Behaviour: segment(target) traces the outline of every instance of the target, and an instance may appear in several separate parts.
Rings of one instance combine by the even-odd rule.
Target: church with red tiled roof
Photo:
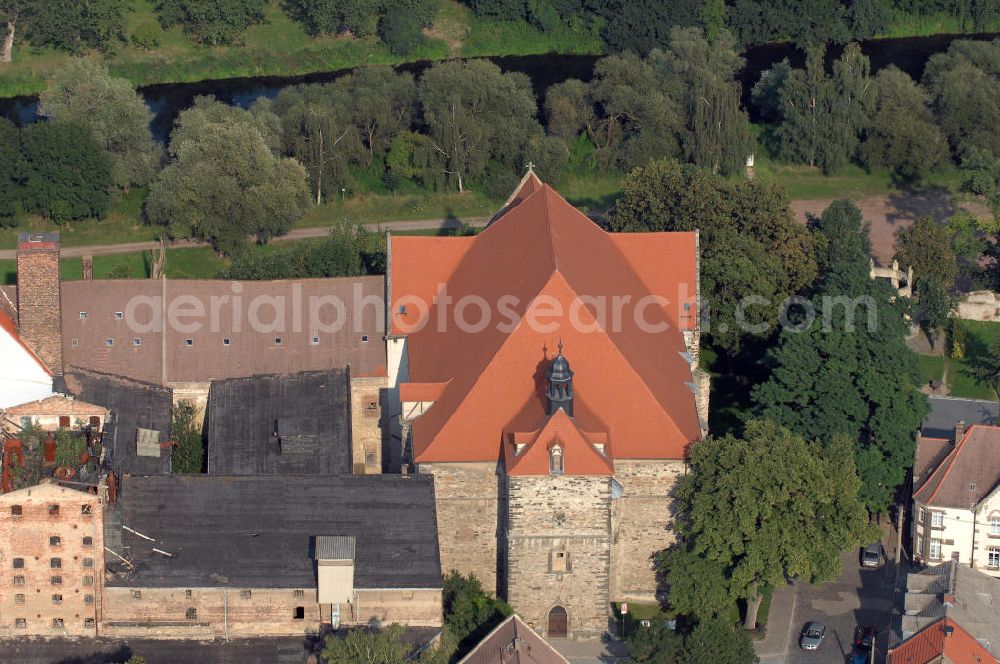
[[[490,224],[475,237],[391,237],[388,250],[387,315],[390,398],[399,416],[404,462],[434,476],[442,569],[475,574],[487,588],[506,598],[531,627],[546,636],[596,637],[605,631],[611,601],[652,601],[657,593],[653,556],[671,543],[669,497],[690,445],[707,433],[708,379],[698,368],[699,332],[698,233],[609,234],[530,171]]]

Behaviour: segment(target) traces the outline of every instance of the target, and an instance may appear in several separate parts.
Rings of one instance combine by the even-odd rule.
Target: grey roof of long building
[[[315,540],[317,536],[352,536],[356,539],[355,588],[441,588],[442,580],[438,550],[433,478],[429,476],[351,476],[319,478],[315,476],[174,476],[131,476],[123,479],[120,497],[123,525],[143,535],[123,531],[124,553],[135,568],[128,571],[111,556],[106,559],[112,574],[106,585],[133,587],[162,587],[315,588]]]
[[[931,396],[929,400],[932,409],[921,425],[921,433],[926,437],[954,440],[955,423],[959,421],[965,421],[966,427],[976,424],[985,424],[994,425],[1000,423],[1000,403],[992,401]]]
[[[139,428],[158,431],[159,442],[168,441],[170,434],[172,399],[172,389],[165,387],[121,377],[68,367],[63,375],[56,378],[56,389],[93,404],[102,406],[112,411],[109,419],[105,424],[103,442],[106,464],[118,474],[165,474],[171,472],[171,448],[161,448],[159,457],[138,456],[136,446],[137,432]]]
[[[284,375],[266,375],[211,382],[208,404],[208,472],[218,475],[293,474],[345,475],[351,472],[350,384],[348,370],[339,369]]]

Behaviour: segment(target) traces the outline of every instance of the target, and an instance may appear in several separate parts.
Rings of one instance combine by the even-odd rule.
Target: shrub
[[[162,33],[160,26],[156,22],[148,21],[140,24],[135,28],[131,37],[132,42],[137,46],[146,50],[150,50],[159,46]]]
[[[393,53],[400,55],[407,55],[416,49],[424,41],[419,18],[412,12],[404,8],[392,8],[380,20],[378,24],[378,34]]]

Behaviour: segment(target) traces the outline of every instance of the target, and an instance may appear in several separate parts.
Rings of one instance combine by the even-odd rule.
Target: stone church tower
[[[405,460],[419,473],[434,474],[441,568],[477,576],[488,589],[507,599],[526,622],[545,637],[597,638],[609,627],[611,601],[656,601],[655,554],[671,544],[671,491],[682,472],[688,446],[702,437],[707,419],[707,378],[698,369],[698,233],[612,234],[605,232],[530,172],[487,228],[476,236],[455,238],[391,237],[387,279],[388,300],[389,416],[400,420]]]

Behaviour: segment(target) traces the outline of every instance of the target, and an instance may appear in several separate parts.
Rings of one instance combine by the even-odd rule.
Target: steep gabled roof
[[[526,433],[511,432],[507,434],[507,443],[504,447],[507,474],[512,476],[525,475],[548,475],[550,471],[549,464],[549,454],[553,445],[558,444],[563,447],[564,475],[613,475],[614,467],[610,457],[610,451],[606,434],[582,431],[563,409],[559,409],[544,420],[540,429]],[[594,447],[595,443],[604,445],[604,455]],[[525,445],[519,454],[516,450],[519,444]]]
[[[1000,480],[1000,426],[974,425],[968,429],[962,439],[929,476],[914,494],[914,499],[926,505],[969,509],[971,505],[978,503],[995,488]]]
[[[569,664],[568,660],[557,651],[518,616],[514,614],[499,624],[462,659],[458,664]]]
[[[940,661],[938,658],[943,657],[952,664],[996,664],[1000,661],[955,621],[945,618],[933,623],[911,637],[889,652],[888,664],[929,664]]]
[[[22,347],[27,355],[49,376],[53,375],[49,369],[32,350],[20,337],[16,326],[13,320],[4,310],[0,309],[0,329],[4,330],[16,343]]]
[[[392,330],[413,329],[422,315],[426,324],[408,336],[409,383],[447,383],[432,408],[413,423],[412,433],[416,461],[496,461],[502,430],[531,431],[544,414],[539,388],[539,372],[560,337],[572,352],[577,389],[599,413],[592,421],[578,415],[585,430],[606,430],[616,439],[618,458],[682,458],[689,443],[701,436],[681,330],[695,328],[697,313],[693,305],[686,310],[677,301],[679,289],[693,296],[697,291],[696,233],[639,234],[628,240],[605,232],[546,185],[536,186],[529,180],[522,186],[532,190],[475,238],[461,238],[464,243],[425,241],[429,238],[392,238]],[[456,305],[464,299],[487,303],[492,318],[480,330],[456,324]],[[475,323],[481,319],[479,304],[462,310],[464,320]],[[446,283],[447,300],[432,301],[437,283]],[[425,310],[410,304],[415,298],[429,303]],[[405,314],[397,305],[409,297]],[[528,324],[533,315],[539,324]]]

